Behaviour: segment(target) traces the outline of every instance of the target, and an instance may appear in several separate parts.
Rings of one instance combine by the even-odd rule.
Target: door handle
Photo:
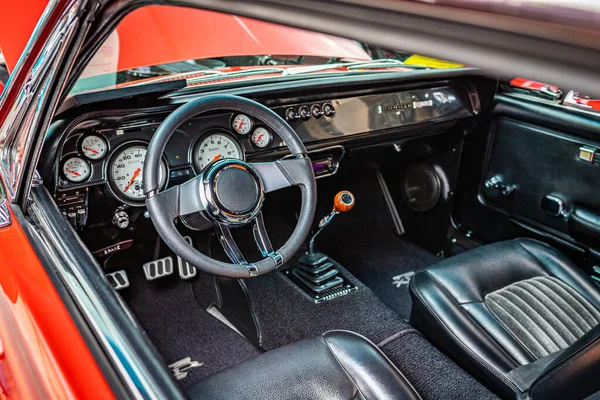
[[[510,185],[505,183],[501,180],[500,176],[494,176],[487,180],[484,184],[486,188],[492,188],[500,191],[503,196],[508,196],[513,193],[517,189],[516,185]]]

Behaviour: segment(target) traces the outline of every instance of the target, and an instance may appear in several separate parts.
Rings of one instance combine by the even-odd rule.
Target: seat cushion
[[[507,374],[514,369],[569,346],[600,322],[600,293],[595,284],[563,255],[548,245],[529,239],[517,239],[481,247],[445,260],[416,274],[410,284],[413,307],[410,322],[466,369],[485,382],[500,395],[513,396],[517,389]]]
[[[191,399],[271,399],[275,400],[294,399],[341,399],[420,399],[418,394],[400,372],[375,345],[360,335],[345,331],[332,331],[320,336],[300,341],[268,352],[227,369],[199,382],[188,389],[188,393]]]

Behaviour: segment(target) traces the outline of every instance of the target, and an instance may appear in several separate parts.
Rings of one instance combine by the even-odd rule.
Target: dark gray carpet
[[[433,346],[415,330],[406,332],[394,340],[389,341],[380,347],[383,351],[413,385],[423,399],[451,399],[456,400],[479,399],[496,399],[497,397]]]
[[[395,234],[383,195],[373,172],[364,172],[359,179],[345,179],[343,187],[352,191],[356,198],[356,204],[353,210],[345,214],[339,214],[317,239],[317,244],[320,250],[329,255],[345,267],[367,286],[389,307],[405,319],[409,320],[411,301],[407,285],[413,273],[439,261],[439,258],[417,246],[402,239]],[[329,196],[325,189],[319,195]]]
[[[371,291],[358,281],[354,280],[359,289],[347,295],[324,303],[316,304],[286,277],[282,273],[278,272],[247,281],[251,305],[258,319],[262,336],[261,346],[267,350],[271,349],[334,329],[350,330],[363,335],[376,342],[409,327],[398,315],[381,303]]]
[[[179,381],[185,386],[261,353],[244,338],[212,316],[201,307],[195,298],[189,282],[182,281],[175,276],[148,283],[141,275],[130,273],[131,287],[123,293],[125,299],[152,342],[164,358],[166,365],[170,365],[187,357],[203,364],[199,367],[189,369],[186,377]],[[195,279],[206,279],[205,275]]]

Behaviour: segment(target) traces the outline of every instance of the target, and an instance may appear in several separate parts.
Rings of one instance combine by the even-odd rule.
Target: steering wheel
[[[311,162],[307,155],[303,143],[291,127],[280,117],[268,108],[254,101],[232,95],[215,95],[201,98],[181,106],[167,117],[156,131],[148,147],[143,172],[143,188],[150,217],[160,236],[173,252],[199,270],[217,275],[235,278],[249,278],[270,272],[281,266],[297,252],[308,236],[314,217],[316,205],[316,184]],[[181,124],[198,115],[212,111],[230,111],[244,113],[261,121],[285,142],[294,157],[266,163],[249,163],[235,159],[221,159],[211,163],[196,177],[180,185],[158,193],[161,158],[168,140]],[[300,187],[302,196],[301,209],[297,224],[290,238],[280,249],[274,251],[266,230],[261,212],[266,193],[294,185]],[[233,263],[221,262],[205,255],[190,245],[174,226],[176,218],[197,215],[197,212],[212,222],[222,246]],[[252,224],[254,238],[264,259],[252,264],[247,262],[232,237],[230,227],[238,226]]]

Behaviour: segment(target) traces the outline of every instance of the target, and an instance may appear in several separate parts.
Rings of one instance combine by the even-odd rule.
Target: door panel
[[[584,207],[600,217],[600,191],[596,189],[600,183],[600,152],[595,163],[579,159],[579,149],[583,147],[600,150],[600,122],[597,116],[542,100],[504,94],[496,96],[493,107],[486,116],[487,123],[466,139],[461,168],[453,217],[458,228],[485,242],[493,242],[523,236],[537,238],[557,247],[582,265],[596,260],[588,246],[569,234],[568,213],[575,207]],[[547,195],[563,200],[566,210],[563,216],[552,215],[542,209],[542,200]]]

